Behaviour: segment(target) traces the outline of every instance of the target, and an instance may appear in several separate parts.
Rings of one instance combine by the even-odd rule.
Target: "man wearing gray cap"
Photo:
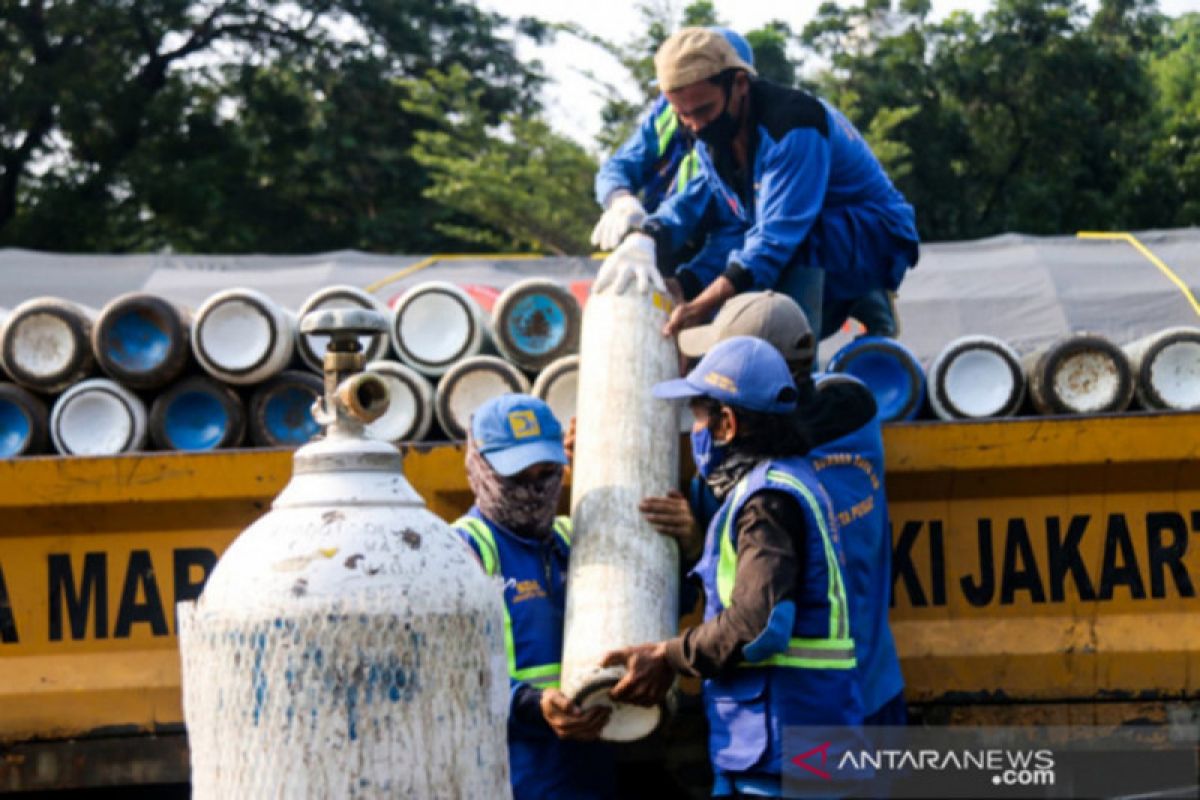
[[[897,191],[862,137],[840,112],[809,93],[761,81],[721,35],[702,28],[684,28],[665,41],[654,58],[659,85],[682,125],[697,136],[701,176],[663,205],[609,257],[601,273],[644,268],[647,261],[667,266],[670,257],[684,242],[706,232],[739,230],[741,244],[719,258],[700,258],[670,275],[682,299],[663,332],[670,334],[705,322],[728,299],[744,291],[772,289],[791,296],[804,308],[818,334],[834,331],[854,303],[895,289],[919,255],[914,210]],[[832,320],[821,325],[822,283]]]
[[[902,676],[888,618],[891,577],[891,537],[884,483],[883,445],[876,404],[869,390],[854,378],[845,375],[811,376],[815,340],[803,311],[790,297],[770,291],[740,294],[725,304],[711,324],[682,331],[678,338],[681,351],[690,358],[700,358],[716,343],[735,336],[754,336],[768,341],[785,357],[801,397],[796,410],[807,429],[812,446],[807,458],[833,502],[846,563],[844,568],[866,725],[904,725],[907,718]],[[720,505],[705,481],[695,477],[686,500],[680,494],[643,500],[642,513],[659,531],[684,543],[684,552],[698,550],[691,543],[708,524]]]

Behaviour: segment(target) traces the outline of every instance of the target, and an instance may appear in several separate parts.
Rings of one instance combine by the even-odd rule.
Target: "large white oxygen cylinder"
[[[351,285],[335,285],[322,288],[308,296],[296,313],[299,319],[314,311],[324,309],[345,309],[362,308],[376,311],[389,319],[392,313],[383,302],[366,291]],[[296,349],[302,361],[314,371],[321,372],[324,353],[327,344],[326,337],[310,335],[297,331]],[[385,334],[372,337],[364,337],[362,344],[367,362],[386,358],[390,347],[389,337]]]
[[[144,449],[147,437],[147,414],[144,402],[127,388],[107,378],[91,378],[75,384],[58,398],[52,407],[49,425],[51,438],[56,450],[63,455],[100,456],[139,451]]]
[[[650,281],[619,280],[606,285],[590,298],[584,313],[576,406],[577,430],[573,469],[571,506],[574,529],[569,570],[561,683],[563,691],[585,707],[598,703],[613,705],[607,692],[623,674],[623,668],[599,668],[600,659],[609,650],[671,638],[678,630],[678,553],[675,541],[656,532],[637,510],[641,498],[663,495],[679,486],[679,405],[652,398],[653,385],[678,376],[679,362],[674,342],[661,334],[671,304],[663,288]],[[649,735],[660,723],[662,709],[616,704],[601,737],[626,742]]]
[[[387,360],[370,361],[365,369],[380,377],[387,384],[389,395],[388,409],[381,417],[365,428],[368,437],[397,444],[420,441],[428,435],[433,422],[435,397],[434,388],[426,377],[400,362]]]
[[[1108,339],[1098,334],[1075,333],[1058,340],[1023,357],[1022,363],[1027,375],[1029,394],[1035,409],[1042,414],[1079,414],[1119,412],[1128,407],[1134,394],[1134,382],[1129,360],[1123,351]]]
[[[1017,413],[1025,396],[1026,384],[1019,356],[1007,343],[995,337],[983,335],[969,335],[952,340],[935,358],[928,372],[928,387],[930,404],[937,417],[945,420],[1008,417]]]
[[[192,345],[196,358],[205,371],[222,382],[238,385],[250,385],[262,382],[283,371],[292,359],[295,346],[295,319],[291,312],[281,307],[263,292],[248,288],[236,288],[221,291],[209,297],[198,310],[192,324]]]
[[[361,429],[386,407],[386,384],[365,372],[357,338],[385,330],[382,316],[366,310],[328,310],[306,317],[301,330],[333,337],[325,362],[325,394],[318,413],[327,435],[295,452],[293,476],[268,513],[239,535],[217,564],[199,600],[178,605],[184,706],[191,756],[193,798],[204,800],[235,798],[502,798],[510,796],[506,743],[508,688],[504,650],[502,592],[449,526],[431,513],[403,476],[400,452],[390,444],[364,438]]]
[[[1136,386],[1136,395],[1141,405],[1147,409],[1180,410],[1200,410],[1200,328],[1180,326],[1166,329],[1128,344],[1123,348],[1132,365]]]
[[[460,361],[442,377],[436,389],[435,406],[436,418],[446,436],[453,440],[465,440],[470,429],[470,419],[475,410],[486,401],[498,396],[511,393],[526,393],[530,391],[529,381],[518,368],[497,356],[478,355]]]
[[[0,340],[0,360],[9,376],[17,383],[31,390],[48,394],[58,393],[94,373],[96,364],[89,336],[97,313],[92,309],[57,297],[39,297],[24,301],[8,313]]]
[[[576,410],[578,391],[579,355],[570,355],[555,360],[539,373],[531,390],[532,394],[547,403],[556,417],[563,426],[567,425],[572,418],[576,417]]]
[[[490,342],[489,323],[482,308],[470,293],[449,282],[431,281],[413,287],[394,300],[395,313],[389,330],[394,350],[401,361],[425,375],[436,378],[444,374],[456,363],[479,354]]]

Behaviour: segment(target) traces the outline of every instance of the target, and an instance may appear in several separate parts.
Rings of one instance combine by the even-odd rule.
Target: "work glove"
[[[650,236],[640,233],[636,233],[627,237],[605,260],[592,287],[592,294],[599,294],[609,289],[614,294],[622,294],[628,286],[635,285],[638,292],[644,294],[654,290],[665,293],[667,289],[657,268],[655,241]]]
[[[617,197],[603,214],[592,232],[591,243],[603,251],[612,250],[618,246],[627,232],[645,220],[647,213],[638,199],[630,193]]]

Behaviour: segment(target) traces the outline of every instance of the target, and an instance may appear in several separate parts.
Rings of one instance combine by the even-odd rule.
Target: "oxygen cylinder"
[[[618,742],[639,739],[653,732],[663,716],[662,709],[612,703],[607,692],[623,675],[623,668],[601,668],[598,663],[608,650],[671,638],[678,626],[678,551],[674,540],[657,533],[637,511],[643,497],[665,495],[679,484],[678,405],[651,397],[654,384],[678,376],[679,360],[673,341],[661,335],[671,304],[663,288],[648,281],[623,280],[607,284],[590,298],[583,316],[577,402],[577,435],[574,457],[571,504],[574,529],[569,570],[562,665],[562,690],[586,708],[598,703],[614,707],[601,737]]]
[[[870,389],[876,400],[881,420],[885,422],[912,419],[919,413],[925,396],[925,374],[914,354],[896,340],[881,336],[867,335],[854,339],[832,356],[827,366],[828,372],[843,372],[859,379]]]
[[[1008,417],[1018,412],[1025,395],[1025,378],[1018,355],[1006,342],[991,336],[973,335],[958,338],[950,342],[933,361],[928,374],[930,404],[936,415],[943,420]]]
[[[39,454],[45,451],[47,443],[48,415],[46,405],[41,399],[15,384],[4,382],[0,384],[0,459]]]
[[[434,281],[420,284],[406,292],[396,300],[395,312],[390,330],[393,346],[401,361],[425,375],[435,377],[445,374],[455,363],[479,354],[489,341],[488,324],[480,306],[467,292],[451,283]]]
[[[301,330],[333,338],[325,360],[325,390],[317,415],[326,435],[295,452],[293,477],[266,514],[239,535],[216,565],[198,601],[178,604],[184,707],[191,758],[193,797],[199,800],[234,798],[510,798],[506,737],[509,690],[505,659],[502,595],[497,579],[487,577],[449,526],[430,513],[403,475],[401,455],[392,445],[363,437],[363,424],[376,420],[386,405],[386,386],[378,377],[363,373],[358,338],[384,331],[384,317],[366,310],[332,310],[305,317]]]
[[[5,322],[0,349],[0,358],[9,376],[16,382],[29,389],[48,394],[57,393],[94,373],[96,364],[89,338],[95,316],[94,310],[60,298],[40,297],[25,301],[11,311]]]
[[[102,309],[91,332],[92,348],[101,369],[111,378],[131,388],[145,390],[157,389],[171,382],[183,371],[190,353],[190,320],[187,312],[162,298],[151,294],[136,292],[115,297]]]
[[[248,427],[250,440],[258,446],[277,447],[295,447],[310,441],[321,429],[312,412],[313,405],[320,397],[324,388],[321,377],[302,370],[286,370],[255,388],[248,404]]]
[[[107,378],[92,378],[76,384],[60,396],[53,406],[50,418],[50,435],[56,450],[64,455],[98,456],[132,452],[144,449],[147,435],[146,409],[141,399],[121,385]]]
[[[302,318],[311,312],[326,309],[347,309],[360,308],[377,311],[386,318],[391,315],[385,304],[369,293],[351,285],[334,285],[319,290],[308,296],[296,313],[297,318]],[[304,334],[296,331],[296,349],[303,363],[318,373],[322,371],[322,363],[327,343],[322,336]],[[365,338],[362,343],[366,360],[371,361],[387,358],[390,342],[386,335]]]
[[[1200,327],[1172,327],[1135,341],[1125,346],[1124,350],[1131,363],[1136,385],[1136,395],[1141,405],[1147,409],[1180,410],[1200,410]]]
[[[1030,396],[1034,406],[1040,414],[1077,414],[1115,412],[1123,410],[1130,404],[1134,391],[1133,374],[1128,360],[1123,351],[1104,336],[1077,332],[1023,357],[1022,364],[1026,372]]]
[[[175,383],[156,398],[151,406],[149,418],[149,433],[152,444],[158,449],[196,452],[235,447],[241,443],[246,431],[246,415],[243,403],[235,391],[207,376],[194,375]]]
[[[466,359],[457,364],[443,376],[437,387],[435,405],[435,413],[440,426],[448,437],[455,440],[465,440],[470,426],[470,417],[481,404],[494,397],[509,393],[528,393],[530,389],[529,380],[514,366],[499,357],[482,355]]]
[[[534,383],[531,391],[533,395],[545,401],[564,428],[576,414],[578,387],[579,355],[569,355],[556,360],[548,365],[538,376]]]
[[[581,319],[580,305],[570,291],[553,280],[532,278],[511,285],[499,296],[492,313],[492,328],[496,346],[503,356],[521,368],[533,372],[540,370],[556,359],[578,351]]]
[[[393,443],[420,441],[427,436],[432,425],[434,414],[434,390],[427,378],[409,367],[396,361],[379,360],[367,364],[367,370],[381,378],[387,386],[389,394],[389,404],[385,413],[377,420],[366,426],[365,431],[370,438]]]
[[[284,370],[292,359],[295,345],[294,316],[262,292],[247,288],[236,288],[219,292],[208,298],[197,312],[192,328],[192,344],[195,355],[204,370],[220,381],[238,385],[250,385],[262,382]]]

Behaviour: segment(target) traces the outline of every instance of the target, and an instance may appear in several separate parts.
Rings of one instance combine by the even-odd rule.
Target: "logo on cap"
[[[541,434],[540,427],[533,410],[521,410],[512,412],[507,417],[510,429],[514,438],[518,440],[528,438],[536,437]]]
[[[704,379],[705,382],[731,394],[738,394],[737,384],[730,378],[714,371],[707,374]]]

